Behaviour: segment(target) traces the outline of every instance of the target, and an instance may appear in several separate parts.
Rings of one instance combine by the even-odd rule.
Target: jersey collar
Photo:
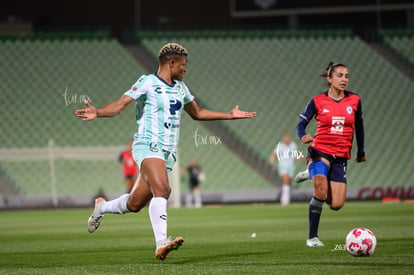
[[[155,72],[154,71],[154,75],[162,82],[166,85],[172,88],[173,87],[175,86],[176,82],[174,79],[172,84],[170,84],[168,83]]]
[[[335,100],[331,98],[332,100],[336,102],[340,102],[342,100],[346,97],[349,96],[349,91],[345,90],[344,93],[344,98],[343,98],[339,100]],[[327,90],[326,92],[323,93],[328,97],[329,97],[328,92]]]

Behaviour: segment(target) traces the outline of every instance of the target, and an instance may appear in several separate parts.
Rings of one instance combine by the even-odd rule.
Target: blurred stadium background
[[[118,155],[135,133],[134,106],[129,106],[119,117],[84,123],[74,116],[75,109],[82,108],[84,98],[98,107],[116,99],[134,83],[139,76],[157,70],[157,52],[164,43],[173,41],[183,44],[189,51],[189,65],[185,81],[201,105],[218,111],[230,111],[236,103],[244,110],[257,111],[259,116],[249,121],[195,122],[185,113],[182,118],[179,152],[179,163],[182,168],[195,157],[204,169],[207,179],[201,184],[204,203],[266,202],[277,201],[280,185],[276,169],[268,166],[268,157],[285,132],[291,133],[301,152],[306,155],[306,146],[301,144],[294,133],[298,116],[312,96],[327,89],[319,74],[329,61],[342,62],[349,66],[352,75],[348,89],[361,94],[364,110],[367,162],[359,165],[349,161],[349,199],[380,199],[384,197],[414,198],[414,185],[411,178],[414,126],[412,119],[414,111],[414,1],[359,0],[335,1],[265,0],[192,1],[188,0],[164,1],[128,0],[116,4],[111,1],[56,1],[46,0],[29,2],[19,1],[5,1],[0,12],[0,105],[2,111],[0,125],[0,208],[41,207],[71,207],[88,205],[96,193],[102,190],[111,198],[125,192]],[[307,200],[311,193],[309,182],[293,187],[293,200]],[[182,195],[187,191],[186,175],[178,175]],[[298,171],[306,166],[300,161],[297,166]],[[313,133],[315,127],[313,123],[308,130]]]

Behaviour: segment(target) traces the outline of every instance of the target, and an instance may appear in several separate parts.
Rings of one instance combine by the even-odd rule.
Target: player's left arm
[[[184,106],[184,110],[195,120],[226,120],[237,119],[252,118],[256,116],[256,112],[246,112],[240,110],[238,105],[235,106],[232,111],[227,113],[225,112],[219,112],[213,111],[206,109],[200,107],[195,100],[191,101]]]
[[[359,162],[364,162],[366,161],[364,145],[364,130],[363,119],[362,106],[361,101],[359,101],[357,110],[355,114],[355,130],[357,146],[357,156],[356,161]]]

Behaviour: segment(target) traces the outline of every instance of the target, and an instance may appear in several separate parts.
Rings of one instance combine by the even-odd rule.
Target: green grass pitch
[[[319,236],[326,246],[321,248],[306,248],[308,203],[297,203],[284,207],[274,204],[242,205],[225,205],[221,207],[196,209],[169,209],[169,234],[173,236],[182,235],[185,239],[183,246],[177,251],[173,251],[165,261],[159,261],[154,256],[155,247],[147,209],[138,214],[115,215],[107,214],[97,232],[91,234],[86,231],[86,221],[92,209],[25,211],[0,211],[0,274],[414,274],[414,203],[383,204],[379,202],[348,202],[341,211],[335,212],[325,206],[322,215]],[[354,227],[368,227],[375,233],[378,241],[377,250],[372,257],[354,258],[343,249],[345,235]],[[251,233],[256,233],[257,238],[251,238]]]

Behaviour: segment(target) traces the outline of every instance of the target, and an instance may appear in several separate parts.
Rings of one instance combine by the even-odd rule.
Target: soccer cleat
[[[322,247],[325,245],[317,238],[319,237],[313,237],[315,238],[307,239],[306,244],[309,247]]]
[[[157,242],[157,246],[155,254],[156,258],[160,260],[164,260],[167,257],[168,253],[172,251],[172,250],[176,250],[181,246],[184,241],[184,237],[176,237],[173,241],[171,237],[169,237],[164,240],[159,241]]]
[[[309,179],[309,172],[307,168],[306,170],[299,172],[295,177],[295,182],[298,183],[302,182]]]
[[[101,212],[102,205],[105,201],[105,199],[103,198],[99,198],[95,199],[95,207],[93,212],[91,216],[89,217],[88,222],[88,232],[92,233],[96,231],[98,228],[102,220],[104,215]]]

